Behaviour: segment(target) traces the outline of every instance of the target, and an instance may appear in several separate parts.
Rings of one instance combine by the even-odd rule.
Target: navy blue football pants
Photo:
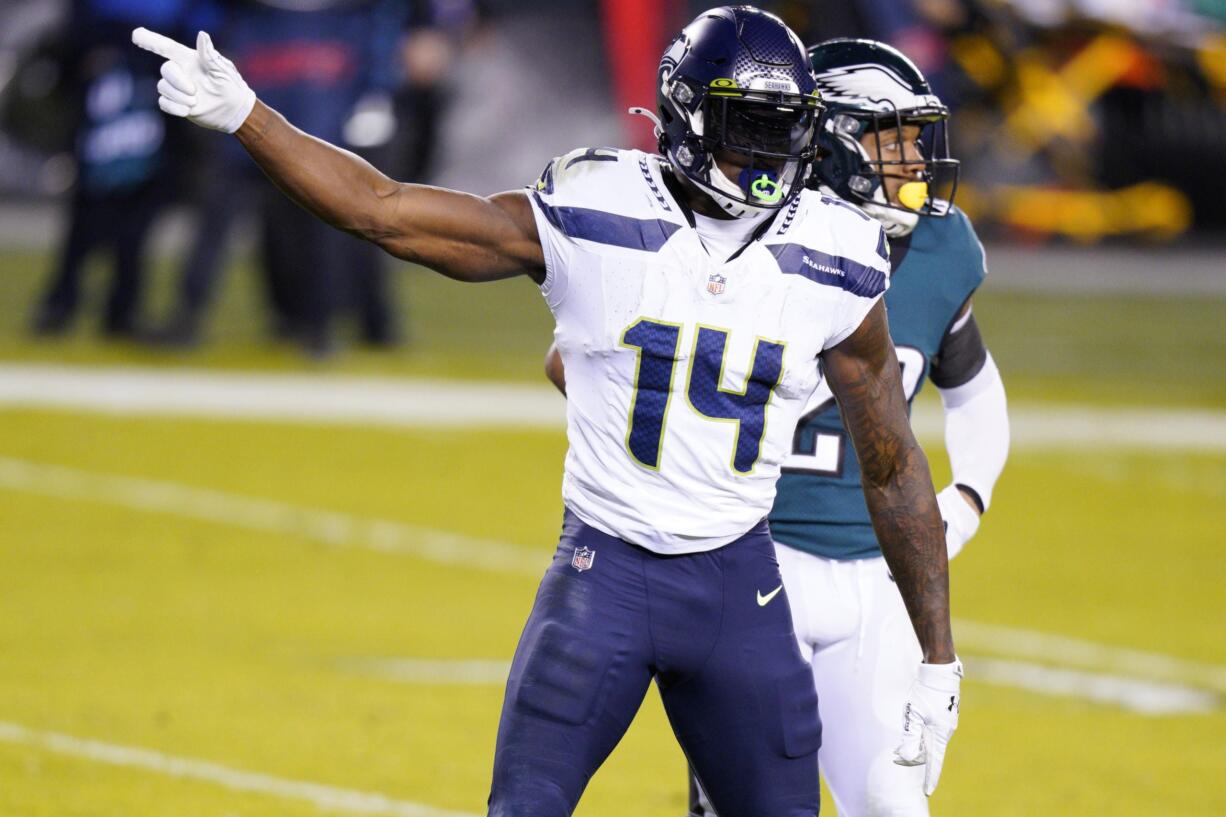
[[[710,552],[663,557],[592,528],[567,511],[557,552],[543,580],[511,666],[498,734],[489,807],[489,817],[565,817],[572,813],[588,781],[628,728],[654,677],[675,734],[721,817],[813,817],[819,808],[817,753],[822,735],[811,671],[800,656],[770,534],[765,521],[734,542]]]

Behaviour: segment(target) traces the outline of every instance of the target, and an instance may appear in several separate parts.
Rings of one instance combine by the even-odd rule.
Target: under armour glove
[[[952,664],[920,664],[918,675],[910,689],[904,711],[903,738],[894,755],[894,763],[904,766],[925,765],[924,794],[930,797],[935,790],[939,779],[947,746],[957,726],[960,701],[960,684],[963,674],[962,663],[956,659]]]
[[[951,484],[937,494],[937,502],[940,513],[945,525],[947,552],[948,558],[952,560],[975,534],[980,522],[979,514],[972,508],[956,485]]]
[[[199,32],[195,50],[145,28],[136,28],[132,34],[133,44],[167,59],[161,69],[162,79],[158,82],[159,106],[167,114],[186,118],[197,125],[230,133],[235,132],[247,118],[255,104],[256,96],[242,78],[232,62],[218,53],[206,31]]]

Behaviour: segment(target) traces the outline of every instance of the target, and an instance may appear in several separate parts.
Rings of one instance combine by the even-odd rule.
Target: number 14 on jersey
[[[738,474],[749,474],[760,457],[768,402],[782,375],[785,344],[761,338],[755,341],[749,374],[741,391],[722,387],[727,355],[728,330],[698,325],[685,386],[686,401],[691,409],[711,421],[736,423],[735,441],[731,455],[731,467]],[[625,447],[634,460],[645,467],[656,470],[660,467],[662,445],[670,406],[682,325],[642,317],[623,331],[621,346],[637,351],[636,366]]]

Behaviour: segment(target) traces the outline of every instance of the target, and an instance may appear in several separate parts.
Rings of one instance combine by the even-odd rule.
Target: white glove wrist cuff
[[[956,486],[951,484],[942,490],[937,496],[938,507],[946,527],[946,545],[948,558],[953,559],[976,533],[980,522],[980,517],[967,501],[964,495]]]
[[[922,685],[934,690],[955,693],[959,691],[963,671],[962,662],[955,657],[954,662],[943,664],[920,663],[917,678]]]
[[[238,130],[246,120],[253,109],[257,98],[255,93],[249,87],[244,89],[245,92],[244,97],[236,109],[234,116],[226,125],[222,130],[228,134],[232,134]]]

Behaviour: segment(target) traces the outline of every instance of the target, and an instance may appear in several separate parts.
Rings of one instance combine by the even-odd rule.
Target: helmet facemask
[[[857,158],[847,178],[847,189],[859,199],[866,210],[884,222],[889,234],[896,237],[908,234],[917,224],[919,216],[941,217],[947,214],[956,191],[959,174],[959,162],[950,157],[948,133],[948,110],[942,105],[876,114],[840,110],[829,116],[823,126],[831,138],[849,155]],[[919,157],[908,157],[903,154],[907,140],[903,129],[909,125],[919,128]],[[887,178],[907,179],[896,192],[897,201],[892,201],[887,190]],[[883,147],[892,143],[898,146],[898,158],[885,159]],[[875,146],[875,159],[865,147],[865,141]]]
[[[682,144],[665,146],[669,159],[686,178],[716,202],[721,210],[736,218],[779,209],[799,193],[814,157],[814,136],[821,107],[816,96],[778,91],[758,91],[739,89],[730,80],[715,80],[708,89],[695,89],[680,81],[674,82],[668,95],[678,116],[687,118],[690,135]],[[736,167],[736,177],[731,177],[720,168],[717,160]]]

